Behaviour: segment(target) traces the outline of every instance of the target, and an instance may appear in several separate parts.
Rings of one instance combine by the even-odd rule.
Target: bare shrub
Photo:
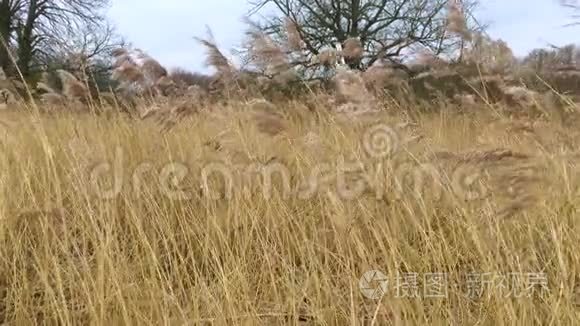
[[[480,33],[475,35],[472,44],[464,51],[464,58],[467,63],[473,63],[478,64],[480,69],[486,74],[503,74],[510,73],[516,63],[516,59],[511,49],[506,42],[500,39],[493,39]]]
[[[176,68],[171,71],[169,75],[174,82],[188,86],[192,86],[197,85],[204,89],[208,89],[211,81],[211,77],[200,73],[192,72],[180,68]]]

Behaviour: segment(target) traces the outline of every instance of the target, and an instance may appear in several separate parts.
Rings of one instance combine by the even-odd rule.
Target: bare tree
[[[104,17],[102,11],[108,3],[108,0],[24,0],[24,9],[23,17],[17,29],[18,61],[18,65],[24,76],[29,76],[32,63],[41,53],[42,49],[50,48],[50,44],[58,44],[71,35],[71,31],[77,30],[82,30],[84,25],[89,29],[98,30],[104,21]]]
[[[257,0],[251,3],[254,7],[251,15],[273,7],[277,13],[266,18],[261,26],[264,31],[273,34],[280,34],[288,20],[293,24],[306,49],[311,56],[315,56],[338,43],[345,47],[348,40],[357,39],[364,50],[364,55],[345,58],[348,65],[352,68],[365,69],[378,60],[385,59],[395,61],[409,49],[417,46],[428,49],[437,55],[459,46],[461,42],[460,38],[447,32],[447,15],[446,8],[449,0]],[[470,10],[477,2],[469,0],[461,3],[466,10]]]
[[[64,65],[66,69],[79,70],[88,65],[93,61],[109,62],[108,69],[112,68],[112,58],[111,54],[115,49],[123,47],[127,44],[116,32],[113,26],[104,21],[102,26],[92,26],[95,24],[83,24],[75,28],[68,28],[65,35],[61,35],[52,42],[47,42],[38,50],[39,54],[36,60],[44,66],[59,60]]]
[[[575,26],[580,25],[580,1],[576,0],[558,0],[559,4],[566,8],[568,8],[571,12],[571,16],[572,22],[566,25],[567,26]]]
[[[106,24],[96,28],[90,24],[84,24],[77,27],[66,30],[67,34],[55,38],[53,42],[48,42],[42,45],[38,50],[34,60],[36,65],[31,66],[36,70],[52,72],[60,70],[65,70],[71,72],[81,80],[87,82],[96,89],[107,90],[112,86],[111,76],[113,68],[113,59],[112,55],[113,51],[126,46],[124,39],[117,35],[114,28],[110,25]]]
[[[522,60],[523,64],[533,69],[537,72],[561,71],[580,70],[580,50],[575,44],[569,44],[561,47],[553,46],[546,49],[534,49]]]
[[[12,38],[16,29],[18,20],[24,4],[22,0],[0,0],[0,68],[8,72],[11,65],[11,60],[8,52],[12,45]]]

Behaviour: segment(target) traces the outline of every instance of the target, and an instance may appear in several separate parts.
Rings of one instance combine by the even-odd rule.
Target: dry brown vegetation
[[[88,78],[63,71],[46,75],[32,91],[14,80],[0,79],[0,192],[0,322],[4,324],[218,324],[390,325],[411,324],[573,324],[580,316],[580,219],[578,198],[580,194],[578,108],[573,96],[562,91],[575,74],[552,71],[539,77],[523,69],[512,70],[510,50],[501,42],[473,34],[460,63],[431,58],[405,72],[383,61],[363,72],[336,66],[341,56],[360,57],[360,43],[351,38],[341,51],[330,50],[315,63],[337,70],[332,80],[315,84],[295,77],[289,56],[304,47],[287,21],[288,43],[282,47],[261,33],[253,33],[252,54],[265,73],[259,75],[235,67],[210,38],[198,40],[208,49],[208,62],[217,72],[209,80],[178,71],[170,72],[142,51],[115,50],[115,76],[120,87],[107,93],[90,89]],[[386,293],[376,298],[366,297],[359,287],[362,275],[371,270],[381,270],[389,279]],[[435,272],[446,276],[444,297],[428,296],[425,276]],[[498,277],[478,295],[471,272]],[[462,34],[460,17],[451,16],[450,32]],[[397,277],[418,275],[417,283],[404,283]],[[526,87],[525,76],[535,81],[534,87]],[[26,101],[26,93],[38,101]]]
[[[53,116],[19,113],[2,113],[2,185],[1,314],[3,321],[21,324],[47,323],[214,324],[352,324],[445,323],[464,324],[501,322],[507,318],[535,324],[553,321],[570,325],[578,316],[578,211],[578,131],[555,119],[512,119],[485,106],[473,107],[471,114],[460,114],[452,104],[435,113],[403,113],[400,108],[385,107],[368,119],[340,119],[325,102],[317,102],[313,113],[300,101],[274,107],[266,102],[232,102],[225,105],[214,104],[180,120],[169,133],[162,134],[154,121],[63,113]],[[359,293],[359,279],[367,270],[381,269],[394,283],[398,273],[448,273],[448,297],[438,299],[397,297],[393,286],[381,300],[370,300]],[[505,295],[499,287],[490,288],[481,298],[468,298],[468,284],[464,277],[469,273],[546,273],[548,289],[523,298]],[[273,188],[267,192],[260,174],[235,180],[231,193],[217,174],[210,178],[205,189],[201,171],[215,165],[243,178],[247,167],[283,167],[291,187],[288,191],[283,178],[275,174]],[[367,134],[377,126],[389,126],[396,132],[397,150],[382,156],[368,149]],[[303,195],[313,170],[328,163],[330,170],[321,170],[320,183],[313,195]],[[343,175],[332,169],[343,161],[353,164]],[[351,191],[360,183],[363,190],[347,196],[337,178]],[[121,192],[103,195],[98,189],[109,190],[117,183]]]

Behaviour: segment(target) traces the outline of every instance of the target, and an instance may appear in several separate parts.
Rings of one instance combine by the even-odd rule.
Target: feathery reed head
[[[470,32],[468,28],[464,12],[460,2],[460,0],[449,0],[448,3],[447,28],[448,32],[455,34],[461,37],[466,41],[470,41],[472,37]]]
[[[118,49],[114,49],[111,53],[113,57],[119,57],[130,54],[129,53],[128,50],[124,48],[116,48]]]
[[[121,66],[126,63],[130,63],[135,64],[132,59],[130,54],[129,51],[123,48],[122,48],[117,49],[112,51],[112,55],[114,59],[113,66],[113,68],[117,68]]]
[[[273,41],[271,37],[267,35],[256,27],[253,27],[248,33],[250,40],[250,52],[251,56],[257,65],[266,72],[267,75],[276,75],[285,72],[290,68],[288,60],[283,50]]]
[[[294,51],[298,51],[302,50],[307,46],[303,40],[300,35],[297,24],[289,18],[285,18],[284,25],[286,33],[287,39],[287,46],[289,50]]]
[[[195,38],[198,42],[202,44],[206,49],[206,65],[214,68],[221,77],[233,75],[236,69],[233,66],[223,53],[222,53],[214,42],[212,34],[208,32],[210,35],[210,39]]]
[[[156,60],[148,56],[144,59],[142,64],[141,69],[143,73],[151,82],[155,82],[163,77],[167,77],[168,73],[166,69]]]
[[[41,94],[59,94],[62,89],[62,83],[60,77],[52,75],[47,72],[43,72],[39,81],[36,85],[36,91]]]
[[[361,41],[357,38],[352,37],[347,39],[344,43],[344,47],[342,53],[343,56],[348,59],[357,60],[361,59],[363,57],[364,51]]]
[[[374,99],[365,86],[365,83],[361,73],[358,71],[354,71],[350,69],[339,67],[336,75],[334,78],[334,82],[339,103],[352,103],[365,106],[371,106]]]
[[[178,95],[176,91],[177,91],[177,86],[175,82],[170,77],[166,76],[162,76],[156,81],[154,86],[161,94],[166,96],[171,95]]]
[[[323,66],[328,67],[332,67],[336,66],[338,58],[337,57],[337,53],[335,49],[325,49],[320,52],[316,57],[317,63],[318,63]]]
[[[85,85],[77,79],[74,75],[69,72],[61,69],[56,71],[62,83],[63,88],[62,91],[64,96],[71,99],[85,99],[88,95],[88,91]]]
[[[41,103],[49,107],[62,107],[66,106],[67,102],[66,98],[62,95],[57,93],[45,93],[40,96],[40,99]]]
[[[363,73],[362,77],[366,84],[377,84],[384,85],[393,75],[392,69],[381,62],[376,62]]]
[[[57,93],[55,89],[54,89],[46,83],[42,81],[41,81],[37,83],[36,88],[36,89],[41,91],[45,93]]]
[[[145,77],[141,69],[134,64],[130,62],[126,62],[114,70],[112,76],[113,80],[130,82],[131,83],[139,83],[143,81]]]

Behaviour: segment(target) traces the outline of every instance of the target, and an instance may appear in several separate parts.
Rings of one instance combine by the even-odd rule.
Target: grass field
[[[263,325],[408,325],[574,324],[580,317],[580,235],[579,191],[580,134],[576,126],[554,119],[511,119],[485,107],[460,115],[452,106],[433,113],[406,115],[389,112],[375,113],[370,120],[339,119],[328,111],[311,112],[295,102],[278,108],[284,117],[256,118],[250,106],[242,102],[211,108],[186,119],[164,134],[153,120],[135,120],[120,115],[0,113],[0,217],[0,321],[7,324]]]

